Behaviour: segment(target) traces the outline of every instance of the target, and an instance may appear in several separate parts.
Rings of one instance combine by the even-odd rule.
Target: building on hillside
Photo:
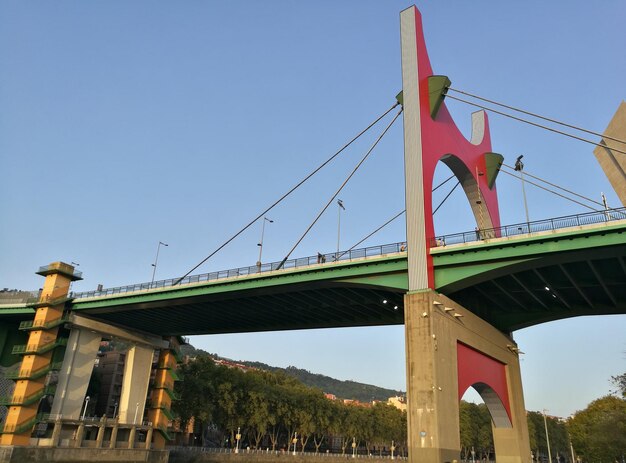
[[[219,358],[215,358],[211,357],[211,358],[216,365],[227,366],[225,367],[232,368],[236,368],[244,372],[246,372],[252,370],[257,370],[257,368],[251,367],[238,363],[225,359]]]
[[[343,403],[346,405],[350,405],[365,408],[370,408],[374,404],[373,400],[372,402],[362,402],[358,400],[354,399],[343,399]]]
[[[396,397],[392,397],[388,398],[387,402],[388,404],[393,406],[402,411],[406,411],[407,410],[406,397],[402,396],[394,396]]]

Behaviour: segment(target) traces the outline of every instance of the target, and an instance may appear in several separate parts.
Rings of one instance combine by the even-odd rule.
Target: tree
[[[329,434],[332,427],[333,403],[322,395],[321,396],[317,396],[315,408],[315,413],[313,418],[314,426],[313,438],[314,440],[315,452],[319,454],[319,447],[323,444],[325,437]]]
[[[464,460],[469,460],[472,449],[477,450],[480,448],[480,443],[481,429],[486,426],[490,428],[483,433],[491,432],[491,424],[490,420],[486,423],[477,404],[460,401],[460,413],[459,417],[461,446],[461,455]]]
[[[621,374],[623,375],[613,376],[611,377],[611,381],[617,388],[617,389],[616,393],[620,393],[623,398],[626,398],[626,373]]]
[[[395,407],[384,403],[377,403],[371,408],[371,413],[373,420],[373,433],[372,442],[378,447],[381,457],[383,447],[390,447],[393,443],[400,441],[401,437],[398,427],[402,422],[402,412]],[[369,445],[368,450],[369,453]]]
[[[218,368],[211,359],[205,358],[199,358],[195,361],[181,366],[181,371],[186,380],[177,384],[177,390],[180,394],[182,400],[174,402],[173,406],[180,416],[183,429],[192,417],[197,421],[204,423],[208,423],[212,421],[216,407],[215,396],[215,378]]]
[[[575,452],[586,462],[591,463],[609,462],[620,460],[626,449],[626,400],[613,396],[606,396],[590,403],[585,410],[577,412],[573,417],[568,420],[567,426]]]

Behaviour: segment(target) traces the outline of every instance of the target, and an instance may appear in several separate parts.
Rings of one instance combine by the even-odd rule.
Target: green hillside
[[[291,366],[284,368],[275,367],[259,362],[227,359],[196,348],[190,345],[186,345],[181,348],[183,354],[191,356],[207,356],[243,365],[249,367],[269,371],[281,371],[288,375],[297,379],[307,386],[317,388],[326,393],[334,394],[337,398],[357,400],[361,402],[370,402],[373,400],[386,401],[389,397],[405,395],[402,391],[393,390],[347,380],[347,381],[338,380],[324,375],[312,373],[306,370]]]

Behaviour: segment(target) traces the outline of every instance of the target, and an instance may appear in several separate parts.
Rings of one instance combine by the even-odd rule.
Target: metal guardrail
[[[524,235],[560,229],[578,227],[582,226],[609,222],[626,219],[626,208],[618,208],[566,216],[536,221],[526,222],[482,230],[476,229],[468,232],[439,236],[431,239],[430,243],[431,247],[438,247],[448,245],[475,242],[490,239]]]
[[[41,354],[49,351],[57,347],[62,346],[66,346],[69,338],[59,338],[49,342],[45,344],[39,345],[37,344],[19,345],[14,346],[12,350],[12,354]]]
[[[66,265],[68,264],[61,264],[61,266],[53,265],[52,264],[48,265],[39,267],[39,269],[37,273],[43,273],[47,272],[51,270],[59,271],[60,270],[69,274],[69,268],[66,267],[68,267],[72,268],[73,267]],[[76,270],[72,270],[71,274],[75,277],[81,279],[82,279],[82,272]]]
[[[342,262],[369,257],[405,251],[405,246],[403,242],[382,245],[339,252],[338,257],[336,252],[286,260],[283,269],[306,267],[318,264],[330,263],[338,261]],[[281,262],[269,263],[220,271],[188,276],[181,281],[178,285],[185,285],[194,283],[205,282],[234,277],[253,275],[277,270]],[[121,294],[157,288],[171,287],[179,278],[170,279],[111,288],[106,289],[75,293],[70,296],[76,299]]]
[[[256,455],[260,456],[265,455],[283,456],[287,457],[293,455],[293,447],[289,450],[272,450],[268,448],[261,449],[239,448],[237,453],[235,449],[229,448],[204,447],[196,446],[167,446],[166,448],[172,452],[177,452],[191,454],[199,454],[203,453],[212,454],[225,454]],[[361,447],[359,452],[353,455],[351,448],[347,448],[344,454],[342,451],[328,452],[324,451],[318,452],[307,450],[303,452],[298,448],[295,455],[313,458],[344,458],[369,459],[373,460],[378,459],[388,459],[407,460],[408,457],[396,454],[392,457],[388,450],[383,455],[373,452],[369,454],[365,453],[365,449]]]
[[[462,233],[452,234],[430,238],[430,246],[434,247],[480,241],[489,239],[514,236],[608,222],[626,219],[626,207],[547,219],[521,223],[483,230],[474,230]],[[348,261],[370,257],[406,251],[406,242],[395,243],[323,254],[287,260],[283,265],[284,269],[307,267],[318,264]],[[274,262],[265,264],[257,265],[188,276],[181,280],[179,285],[183,285],[265,273],[277,270],[282,262]],[[77,299],[114,295],[158,288],[172,287],[180,278],[169,279],[91,291],[81,292],[70,294],[70,298]]]

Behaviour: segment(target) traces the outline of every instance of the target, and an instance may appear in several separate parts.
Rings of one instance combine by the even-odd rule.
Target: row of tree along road
[[[215,364],[211,357],[204,356],[181,366],[184,381],[176,385],[182,399],[172,404],[183,425],[194,419],[194,445],[227,448],[237,451],[260,449],[275,451],[356,454],[383,456],[406,456],[406,413],[387,403],[345,403],[341,400],[329,400],[321,390],[305,386],[299,381],[283,373],[251,369],[244,370]],[[549,417],[537,412],[528,412],[529,438],[535,461],[547,462],[549,439],[552,461],[563,463],[571,461],[572,449],[578,462],[626,463],[626,374],[612,379],[618,388],[617,394],[595,400],[588,407],[565,420]],[[462,458],[468,462],[494,459],[491,420],[486,405],[461,401],[460,419]]]

